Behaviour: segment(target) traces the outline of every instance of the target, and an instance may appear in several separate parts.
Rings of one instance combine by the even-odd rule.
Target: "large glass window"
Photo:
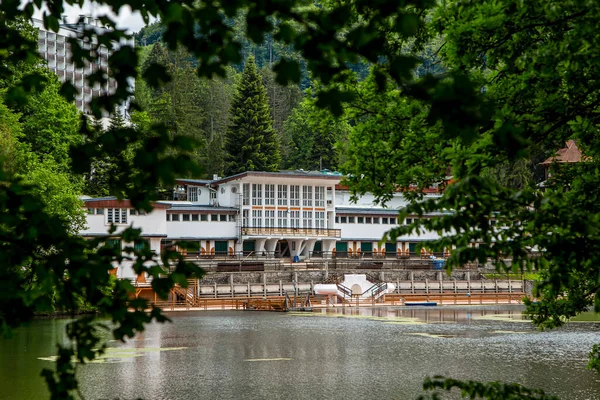
[[[265,226],[268,227],[275,227],[275,210],[265,210]]]
[[[250,205],[250,184],[248,183],[244,183],[243,186],[243,205]]]
[[[198,187],[194,186],[188,186],[188,201],[193,202],[198,202],[199,200],[199,192]]]
[[[325,212],[320,211],[316,211],[315,214],[316,228],[323,229],[325,228]]]
[[[300,211],[291,211],[290,214],[291,219],[290,220],[292,229],[293,228],[299,228],[300,226]]]
[[[252,205],[262,205],[262,184],[252,184]]]
[[[127,222],[128,209],[122,208],[124,209],[114,208],[108,208],[107,211],[107,222],[110,223],[122,224],[126,224]]]
[[[312,207],[313,203],[312,196],[312,186],[303,186],[303,206],[308,207]]]
[[[288,203],[287,185],[278,185],[278,193],[277,197],[278,199],[277,201],[278,205],[287,205]]]
[[[325,188],[323,187],[315,187],[315,207],[324,207],[325,205]]]
[[[277,222],[277,226],[281,228],[286,228],[287,226],[287,215],[288,215],[286,210],[278,210],[277,215],[278,220]]]
[[[313,212],[311,211],[303,211],[303,227],[306,228],[312,228],[312,224]]]
[[[290,188],[290,205],[293,206],[299,206],[300,204],[300,186],[296,185],[291,185]]]
[[[242,214],[243,216],[243,226],[245,226],[245,227],[249,226],[249,210],[243,210]]]
[[[273,184],[266,184],[265,187],[265,205],[274,205],[275,203],[275,185]]]
[[[262,227],[262,210],[252,210],[252,227]]]

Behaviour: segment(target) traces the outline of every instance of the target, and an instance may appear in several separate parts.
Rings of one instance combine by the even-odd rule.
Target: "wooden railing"
[[[308,228],[292,228],[270,227],[242,227],[242,235],[247,236],[262,236],[271,235],[294,236],[307,236],[328,237],[341,238],[341,229]]]
[[[383,294],[383,303],[394,305],[403,305],[407,302],[420,302],[424,301],[431,302],[435,302],[439,305],[458,304],[468,305],[473,304],[521,304],[524,297],[528,297],[526,293],[520,292],[514,292],[510,293],[504,292],[496,293],[444,293],[422,294]]]

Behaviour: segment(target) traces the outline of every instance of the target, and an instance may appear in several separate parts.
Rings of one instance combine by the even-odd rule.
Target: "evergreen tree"
[[[247,61],[239,86],[232,102],[231,113],[231,123],[227,132],[225,145],[227,163],[225,173],[229,175],[247,171],[277,171],[280,161],[279,145],[275,131],[272,126],[272,118],[265,88],[255,65],[254,57],[250,56]]]

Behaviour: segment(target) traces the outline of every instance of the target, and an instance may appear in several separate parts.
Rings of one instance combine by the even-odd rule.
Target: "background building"
[[[76,68],[71,59],[70,45],[66,39],[76,37],[86,28],[94,27],[100,34],[107,31],[106,27],[101,26],[100,21],[89,16],[81,15],[78,22],[69,24],[65,17],[59,27],[58,33],[45,29],[42,21],[38,19],[32,19],[33,26],[38,29],[38,49],[41,55],[47,62],[48,68],[57,74],[61,82],[70,81],[77,91],[75,102],[78,109],[86,114],[89,110],[89,104],[92,98],[107,94],[112,94],[116,89],[116,82],[110,78],[104,86],[97,85],[89,87],[86,77],[100,69],[109,74],[108,59],[110,52],[105,46],[101,46],[95,62],[91,63],[86,60],[84,68]],[[134,45],[133,38],[121,44]],[[124,114],[127,107],[125,103],[120,111]]]

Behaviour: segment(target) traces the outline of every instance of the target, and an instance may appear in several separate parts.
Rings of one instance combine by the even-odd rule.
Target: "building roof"
[[[366,215],[383,214],[393,216],[397,216],[400,210],[394,209],[375,208],[355,207],[335,207],[336,215],[339,214]]]
[[[212,183],[213,181],[214,180],[200,179],[176,179],[176,183],[181,184],[189,184],[194,185],[205,186]]]
[[[553,163],[576,163],[586,161],[587,157],[583,156],[581,152],[577,146],[575,140],[568,140],[566,143],[566,147],[558,150],[554,156],[550,157],[540,164],[545,165],[549,165]]]
[[[217,206],[196,204],[188,201],[160,201],[159,203],[163,205],[167,206],[169,212],[182,212],[186,211],[188,212],[192,211],[224,213],[228,213],[237,212],[238,210],[237,208],[229,207],[223,207]]]
[[[372,207],[335,207],[336,215],[344,215],[342,214],[350,215],[384,215],[397,216],[401,210],[397,209],[374,208]],[[431,212],[424,215],[423,217],[434,216],[448,215],[452,213],[447,211],[443,212],[436,211],[438,212]]]
[[[270,172],[260,171],[248,171],[237,174],[214,181],[213,184],[219,185],[234,180],[241,179],[248,176],[269,177],[296,177],[318,179],[327,179],[339,181],[342,177],[342,174],[338,172],[333,172],[328,170],[318,171],[291,170],[287,171]]]
[[[81,197],[80,199],[84,202],[86,207],[109,208],[134,208],[130,200],[124,199],[120,200],[114,196],[105,196],[107,197],[89,198]],[[155,208],[160,209],[164,209],[169,208],[168,205],[163,204],[159,202],[155,202],[151,204]]]

